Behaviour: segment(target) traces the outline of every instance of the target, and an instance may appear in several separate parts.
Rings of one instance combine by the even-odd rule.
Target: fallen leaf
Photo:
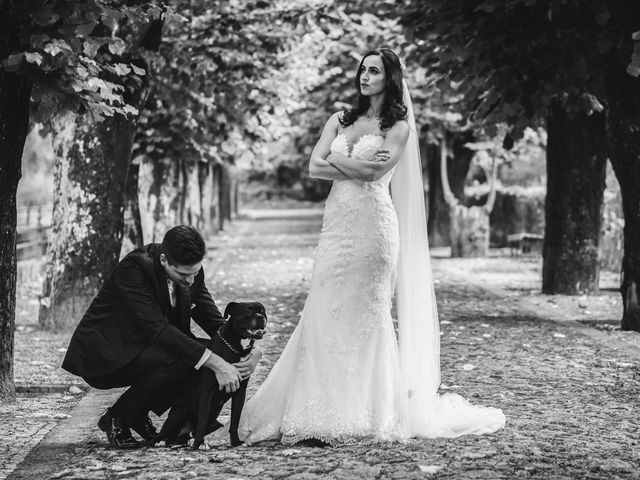
[[[623,362],[616,362],[616,366],[624,368],[632,367],[634,365],[633,363]]]
[[[556,338],[565,338],[566,336],[566,335],[559,333],[555,333],[552,335]]]
[[[432,465],[426,466],[422,465],[418,465],[419,469],[423,472],[429,474],[434,474],[436,473],[443,468],[442,466]]]
[[[474,365],[470,364],[466,364],[462,366],[462,370],[467,371],[474,370],[472,369],[478,368]]]
[[[66,476],[70,475],[74,472],[72,470],[68,469],[57,473],[51,476],[50,479],[55,479],[62,478]]]
[[[301,453],[301,450],[295,449],[285,449],[280,452],[281,455],[286,456],[290,456],[299,453]]]

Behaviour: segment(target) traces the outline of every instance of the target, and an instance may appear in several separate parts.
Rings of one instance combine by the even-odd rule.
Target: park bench
[[[38,226],[21,230],[17,233],[16,248],[17,261],[25,260],[40,257],[46,253],[48,241],[48,232],[50,228],[49,226]]]
[[[41,258],[46,252],[48,241],[48,234],[50,227],[52,209],[52,205],[29,205],[17,208],[17,226],[16,253],[18,261]]]
[[[543,235],[524,232],[512,234],[507,235],[507,241],[508,245],[511,250],[511,255],[514,256],[520,254],[540,253],[541,255],[542,249]]]

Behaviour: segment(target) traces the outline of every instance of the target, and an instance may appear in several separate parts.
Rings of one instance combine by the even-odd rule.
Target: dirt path
[[[640,422],[637,413],[640,384],[639,356],[621,346],[620,338],[588,335],[574,324],[550,321],[545,309],[526,308],[498,286],[487,291],[457,262],[434,258],[434,266],[442,332],[442,391],[456,391],[474,403],[503,408],[507,418],[507,428],[489,436],[465,436],[457,439],[414,439],[405,444],[359,445],[335,448],[286,447],[271,443],[258,446],[197,452],[181,449],[152,449],[137,451],[120,451],[106,448],[106,439],[94,426],[101,409],[112,401],[114,393],[90,392],[28,456],[9,478],[109,479],[114,478],[157,479],[205,478],[210,479],[322,479],[523,478],[583,478],[587,479],[640,478]],[[264,360],[250,383],[250,395],[264,378],[284,346],[297,321],[307,293],[320,218],[296,213],[289,218],[249,219],[236,221],[231,232],[215,241],[207,259],[208,284],[219,306],[233,300],[261,300],[270,314],[269,335],[263,340]],[[428,467],[439,467],[438,472],[430,475]]]

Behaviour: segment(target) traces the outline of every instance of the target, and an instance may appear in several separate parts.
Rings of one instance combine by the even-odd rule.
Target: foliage
[[[569,111],[599,112],[603,107],[602,65],[604,56],[615,49],[624,31],[621,27],[640,7],[628,2],[625,8],[612,7],[607,1],[581,2],[574,0],[487,0],[476,2],[441,0],[404,0],[399,20],[411,34],[416,45],[414,59],[437,74],[437,86],[444,92],[460,97],[458,108],[467,121],[488,127],[489,136],[496,135],[495,125],[507,124],[513,127],[511,138],[520,138],[527,126],[536,125],[545,117],[553,98],[561,97]],[[640,47],[636,41],[636,50],[629,68],[630,73],[640,75]]]
[[[153,60],[152,91],[142,118],[134,154],[160,158],[164,157],[237,162],[259,156],[261,142],[277,138],[284,133],[278,121],[286,107],[291,81],[281,81],[288,50],[295,42],[295,29],[313,9],[312,3],[292,0],[279,2],[274,6],[260,0],[242,1],[237,0],[199,1],[174,0],[171,4],[182,15],[166,23],[160,50]]]
[[[3,71],[25,76],[34,86],[32,97],[34,109],[32,119],[39,121],[46,121],[59,111],[70,110],[82,113],[88,111],[95,120],[118,113],[126,115],[138,113],[135,108],[127,104],[124,98],[124,81],[138,81],[144,71],[137,66],[122,62],[121,57],[127,48],[137,45],[142,26],[162,15],[160,8],[149,4],[108,0],[87,0],[79,2],[68,0],[34,0],[22,3],[4,0],[0,31],[6,32],[0,55]],[[18,38],[9,38],[13,34]]]

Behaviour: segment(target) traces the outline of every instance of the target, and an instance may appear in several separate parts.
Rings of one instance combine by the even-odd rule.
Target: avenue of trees
[[[621,187],[625,217],[624,248],[621,290],[624,308],[622,328],[640,330],[639,306],[636,293],[640,275],[640,199],[636,185],[640,173],[638,129],[640,118],[640,5],[632,0],[611,2],[597,1],[587,4],[570,0],[517,0],[469,2],[427,1],[405,1],[400,22],[412,31],[416,47],[411,58],[439,75],[440,89],[460,97],[459,110],[470,124],[493,136],[497,125],[506,124],[510,129],[503,142],[508,148],[522,136],[526,127],[544,125],[547,130],[547,190],[542,289],[544,293],[577,293],[598,291],[598,248],[607,157],[611,162]]]
[[[452,233],[470,219],[488,234],[488,215],[495,199],[496,162],[533,142],[524,135],[527,128],[546,129],[547,187],[542,289],[546,293],[589,293],[598,291],[598,256],[606,162],[609,158],[621,187],[625,222],[621,291],[624,306],[622,329],[640,330],[640,307],[637,292],[640,276],[640,41],[640,6],[632,0],[581,2],[574,0],[486,0],[475,2],[443,0],[364,1],[291,0],[275,3],[256,0],[173,0],[155,4],[135,1],[0,0],[0,272],[0,399],[14,399],[13,366],[16,278],[16,192],[26,134],[35,123],[53,134],[55,155],[54,211],[39,317],[43,329],[70,330],[124,250],[156,240],[174,223],[192,223],[207,234],[216,233],[233,214],[237,170],[277,165],[280,174],[298,178],[311,198],[321,199],[329,184],[310,180],[305,173],[309,153],[328,116],[354,99],[353,75],[360,55],[371,47],[390,46],[404,59],[420,130],[430,223],[439,215],[448,215]],[[483,206],[466,208],[458,203],[474,153],[473,145],[488,145],[489,160],[483,164],[492,190]],[[479,251],[488,243],[485,235],[474,248]]]

